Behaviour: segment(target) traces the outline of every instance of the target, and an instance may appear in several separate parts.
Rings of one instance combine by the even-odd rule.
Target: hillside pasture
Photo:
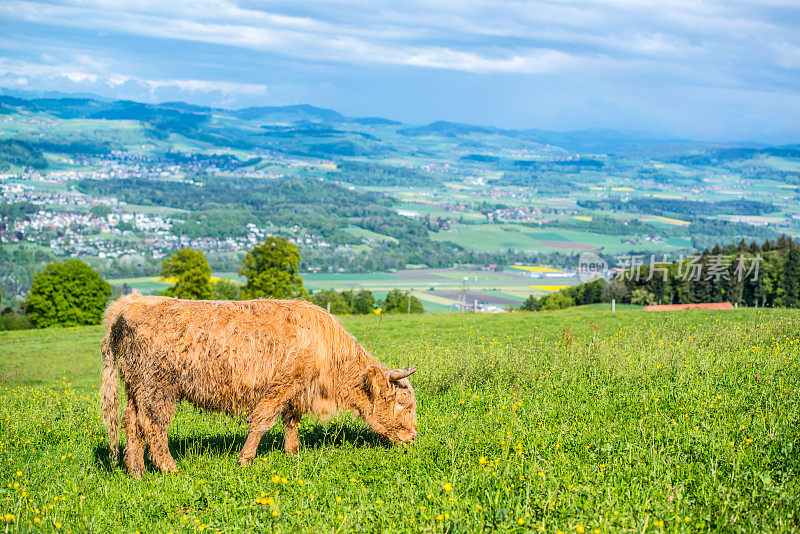
[[[98,398],[100,327],[0,333],[0,513],[7,532],[376,532],[708,532],[796,532],[800,527],[800,398],[799,394],[800,316],[797,311],[773,310],[655,313],[607,310],[594,306],[564,311],[494,315],[450,314],[349,318],[343,324],[383,362],[395,367],[419,366],[413,378],[418,404],[419,440],[410,446],[388,447],[348,413],[325,422],[304,417],[300,430],[301,452],[294,457],[283,454],[280,423],[264,437],[253,467],[242,469],[235,462],[246,435],[246,421],[181,406],[170,430],[170,448],[180,472],[168,476],[149,469],[142,480],[132,480],[118,466],[110,465]]]

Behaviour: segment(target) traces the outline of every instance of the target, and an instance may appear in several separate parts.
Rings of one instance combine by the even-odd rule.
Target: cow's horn
[[[416,367],[410,367],[410,368],[399,370],[394,370],[389,373],[388,377],[389,381],[395,382],[401,379],[408,377],[416,371]]]

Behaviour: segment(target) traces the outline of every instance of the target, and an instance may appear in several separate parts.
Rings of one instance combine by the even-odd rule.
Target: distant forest
[[[767,241],[762,244],[741,242],[735,245],[717,246],[677,262],[652,264],[645,258],[644,265],[629,266],[620,276],[607,282],[603,279],[571,287],[541,298],[531,296],[522,307],[527,310],[558,309],[578,305],[612,301],[635,304],[673,304],[729,302],[746,306],[800,308],[800,243],[784,236],[774,241]]]

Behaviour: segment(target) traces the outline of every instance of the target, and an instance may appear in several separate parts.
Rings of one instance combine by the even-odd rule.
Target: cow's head
[[[408,377],[417,370],[413,367],[401,370],[384,370],[375,365],[367,367],[364,378],[364,385],[371,407],[362,416],[370,427],[379,434],[393,441],[398,441],[406,443],[413,441],[417,437],[416,420],[416,405],[415,394]]]

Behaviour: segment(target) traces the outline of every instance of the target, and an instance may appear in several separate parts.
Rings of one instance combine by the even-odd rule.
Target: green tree
[[[643,305],[643,306],[655,304],[655,295],[645,289],[634,289],[631,293],[631,304],[638,305]]]
[[[212,300],[239,300],[241,297],[241,287],[228,279],[221,279],[213,283],[212,288]]]
[[[351,308],[351,313],[359,315],[366,315],[374,312],[376,302],[374,296],[370,290],[362,289],[356,292],[351,290],[342,292],[342,296]]]
[[[168,290],[167,294],[180,298],[189,299],[211,299],[212,291],[210,278],[211,270],[204,254],[200,251],[187,248],[180,250],[171,256],[163,260],[160,275],[164,277],[177,279],[175,285]]]
[[[520,307],[521,310],[526,311],[538,311],[541,304],[539,299],[535,296],[532,293],[523,303]]]
[[[782,280],[781,278],[782,293],[781,304],[786,307],[800,307],[800,249],[797,245],[793,245],[788,252],[784,266]]]
[[[392,289],[387,295],[386,299],[382,302],[381,306],[383,313],[393,313],[406,314],[409,310],[409,299],[410,301],[410,313],[424,313],[424,308],[419,299],[408,292],[404,292],[397,289]]]
[[[239,273],[248,279],[242,290],[242,297],[247,299],[254,298],[307,298],[308,294],[299,275],[300,254],[297,246],[280,237],[267,237],[265,241],[249,251],[243,260]]]
[[[559,291],[559,292],[548,295],[542,298],[540,305],[540,310],[543,311],[565,309],[575,305],[574,299],[563,292],[564,291]]]
[[[69,260],[62,263],[50,263],[40,272],[35,275],[27,300],[27,312],[36,327],[94,325],[101,322],[106,303],[111,293],[111,286],[104,280],[87,264],[79,260]]]
[[[98,204],[90,207],[90,212],[93,217],[100,218],[105,218],[112,212],[109,206],[102,204]]]
[[[326,310],[329,303],[330,305],[330,313],[337,315],[343,315],[352,313],[351,307],[340,292],[338,293],[334,290],[330,289],[315,293],[311,298],[312,302]]]

